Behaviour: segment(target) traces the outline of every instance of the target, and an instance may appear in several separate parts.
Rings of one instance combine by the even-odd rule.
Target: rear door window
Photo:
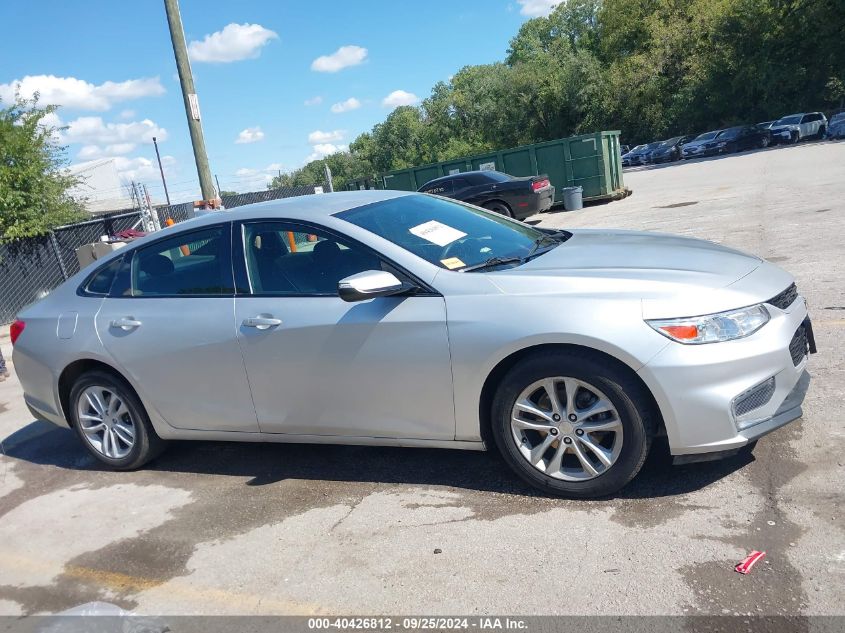
[[[183,233],[136,250],[131,258],[131,295],[137,297],[162,296],[203,296],[230,295],[234,293],[231,265],[230,246],[230,229],[229,224],[188,233]]]
[[[453,193],[453,182],[450,178],[436,183],[433,183],[423,189],[423,193],[428,193],[438,195],[443,195],[447,196]]]

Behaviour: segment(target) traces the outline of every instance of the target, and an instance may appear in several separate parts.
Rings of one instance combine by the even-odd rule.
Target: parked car
[[[452,198],[480,206],[513,218],[522,219],[549,209],[554,202],[555,190],[547,175],[516,177],[497,171],[486,170],[463,172],[431,180],[419,188],[419,192],[439,195]]]
[[[621,155],[624,155],[630,152],[631,148],[629,145],[623,144],[624,145],[620,145],[620,151]]]
[[[401,191],[358,191],[276,200],[191,220],[141,238],[83,269],[46,297],[23,311],[11,327],[13,362],[33,416],[73,430],[87,451],[109,468],[138,469],[176,439],[353,444],[499,450],[515,473],[545,492],[576,497],[602,496],[617,491],[639,472],[655,436],[665,435],[676,462],[707,460],[750,449],[760,437],[799,417],[809,382],[806,354],[815,350],[807,308],[789,274],[760,258],[702,240],[647,232],[540,229],[455,200]],[[65,434],[42,434],[41,442],[64,442]]]
[[[706,133],[700,134],[691,141],[685,144],[682,148],[681,154],[682,158],[686,159],[718,154],[715,148],[715,139],[722,130],[715,130]]]
[[[827,127],[827,120],[823,113],[817,112],[788,115],[778,120],[770,128],[772,138],[776,138],[781,143],[796,143],[802,140],[813,138],[824,138]]]
[[[717,135],[715,139],[715,148],[718,153],[733,153],[750,149],[768,147],[771,141],[771,132],[756,125],[745,125],[729,128],[724,130]]]
[[[779,144],[779,137],[773,136],[771,133],[771,127],[777,122],[774,120],[768,121],[756,124],[758,128],[764,129],[769,131],[769,144],[772,146]]]
[[[659,144],[657,148],[651,153],[651,162],[656,163],[661,163],[675,161],[681,159],[681,150],[684,144],[692,140],[695,135],[687,135],[685,136],[680,136],[665,140]]]
[[[633,166],[639,163],[640,158],[639,153],[645,149],[646,145],[643,144],[635,146],[627,152],[623,152],[621,159],[623,167]]]
[[[648,164],[652,152],[659,146],[660,142],[655,142],[637,146],[623,158],[623,166],[635,166]]]
[[[827,138],[834,139],[845,138],[845,111],[833,115],[828,123]]]

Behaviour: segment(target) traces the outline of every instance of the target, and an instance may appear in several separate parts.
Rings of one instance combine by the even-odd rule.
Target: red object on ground
[[[758,551],[754,550],[743,561],[735,566],[735,571],[742,574],[748,574],[756,563],[760,560],[765,557],[765,552]]]

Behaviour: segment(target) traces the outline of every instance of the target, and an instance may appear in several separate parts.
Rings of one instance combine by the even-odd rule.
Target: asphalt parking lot
[[[146,614],[717,614],[845,614],[845,412],[845,284],[845,142],[807,144],[625,172],[625,180],[635,193],[624,201],[535,217],[547,226],[628,228],[672,232],[716,240],[760,255],[790,270],[809,303],[819,349],[809,364],[813,379],[803,419],[761,440],[753,457],[673,468],[659,443],[638,478],[615,498],[596,502],[566,501],[539,496],[513,477],[495,454],[413,449],[205,443],[180,443],[142,472],[116,473],[100,470],[69,431],[31,420],[14,377],[0,385],[0,615],[52,612],[100,599]],[[748,577],[733,572],[733,566],[755,548],[768,554]],[[5,333],[0,342],[7,359],[12,351]]]

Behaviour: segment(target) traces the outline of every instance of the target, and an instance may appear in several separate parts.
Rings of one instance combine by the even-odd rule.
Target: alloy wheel
[[[119,394],[110,388],[99,386],[91,386],[83,390],[77,401],[77,419],[86,440],[97,452],[111,459],[122,459],[130,453],[135,443],[136,435],[136,425],[126,404]]]
[[[536,469],[553,478],[568,481],[584,481],[600,476],[612,467],[620,455],[623,441],[623,426],[617,409],[606,395],[592,384],[572,377],[550,377],[535,382],[522,391],[512,408],[511,419],[511,434],[519,453]]]

